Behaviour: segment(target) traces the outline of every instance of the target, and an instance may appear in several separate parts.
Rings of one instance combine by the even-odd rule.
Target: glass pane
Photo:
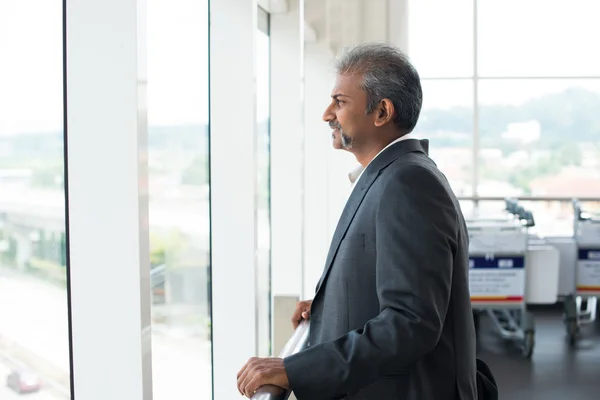
[[[271,242],[270,229],[270,82],[270,39],[268,27],[268,14],[259,8],[260,21],[264,22],[257,28],[257,125],[257,211],[257,288],[258,304],[257,308],[258,318],[258,351],[260,356],[271,356],[271,293],[270,246]]]
[[[596,0],[487,0],[478,2],[478,63],[480,76],[565,76],[600,76],[600,52],[592,50],[598,47],[597,43],[600,36],[600,25],[597,20],[600,13],[600,2]]]
[[[420,119],[414,131],[418,137],[430,139],[430,155],[448,179],[457,196],[469,196],[473,194],[472,185],[472,149],[473,127],[473,85],[472,80],[422,80],[423,96],[423,106]]]
[[[568,237],[573,235],[574,216],[572,202],[568,201],[544,201],[540,200],[528,201],[519,200],[519,205],[532,212],[535,223],[535,226],[529,228],[529,233],[538,237]],[[480,200],[476,207],[473,201],[462,201],[461,206],[466,219],[491,218],[508,218],[505,211],[506,201],[488,201]],[[585,203],[586,210],[598,210],[598,203],[589,203]]]
[[[154,400],[186,399],[212,399],[212,376],[211,347],[209,183],[208,166],[209,157],[208,136],[209,109],[208,72],[209,57],[208,44],[208,0],[149,0],[147,8],[148,24],[148,150],[150,203],[149,207],[152,297],[152,343]]]
[[[422,77],[468,77],[473,75],[473,33],[474,29],[473,16],[473,0],[410,0],[409,7],[408,51],[412,61]]]
[[[514,196],[525,195],[554,197],[561,196],[600,197],[600,98],[600,80],[481,80],[479,89],[480,113],[480,134],[481,142],[479,158],[480,165],[478,193],[483,196]]]
[[[0,1],[0,292],[0,377],[3,381],[0,390],[0,399],[18,399],[20,391],[40,392],[30,397],[56,400],[70,398],[70,373],[68,307],[66,287],[66,251],[64,174],[62,2],[42,0]]]

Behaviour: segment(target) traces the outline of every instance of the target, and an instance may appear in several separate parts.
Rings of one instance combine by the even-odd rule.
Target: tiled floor
[[[536,335],[536,343],[532,360],[525,360],[517,347],[502,340],[492,328],[491,322],[486,318],[482,318],[479,339],[479,357],[488,363],[495,374],[499,387],[501,400],[600,400],[600,321],[586,327],[576,347],[571,348],[568,343],[560,308],[535,309]]]

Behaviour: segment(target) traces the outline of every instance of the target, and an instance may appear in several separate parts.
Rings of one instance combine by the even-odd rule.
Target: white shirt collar
[[[365,168],[363,168],[361,164],[359,166],[351,171],[348,175],[350,181],[353,186],[358,182]],[[414,138],[410,133],[402,136],[398,138],[390,143],[377,154],[371,161],[371,162],[384,151],[388,148],[397,143],[401,141]]]

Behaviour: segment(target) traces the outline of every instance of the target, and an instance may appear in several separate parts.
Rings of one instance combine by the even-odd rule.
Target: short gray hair
[[[386,98],[392,102],[396,111],[394,122],[405,133],[410,133],[416,125],[419,117],[422,105],[422,91],[419,75],[405,54],[395,47],[387,44],[364,43],[345,50],[339,58],[336,64],[337,73],[345,75],[352,74],[357,74],[362,76],[361,88],[366,92],[367,98],[366,112],[371,113],[382,100]]]

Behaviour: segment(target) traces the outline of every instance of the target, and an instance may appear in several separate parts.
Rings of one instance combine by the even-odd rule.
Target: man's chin
[[[341,135],[338,133],[334,131],[331,136],[331,139],[332,147],[337,150],[343,149],[343,145]]]

